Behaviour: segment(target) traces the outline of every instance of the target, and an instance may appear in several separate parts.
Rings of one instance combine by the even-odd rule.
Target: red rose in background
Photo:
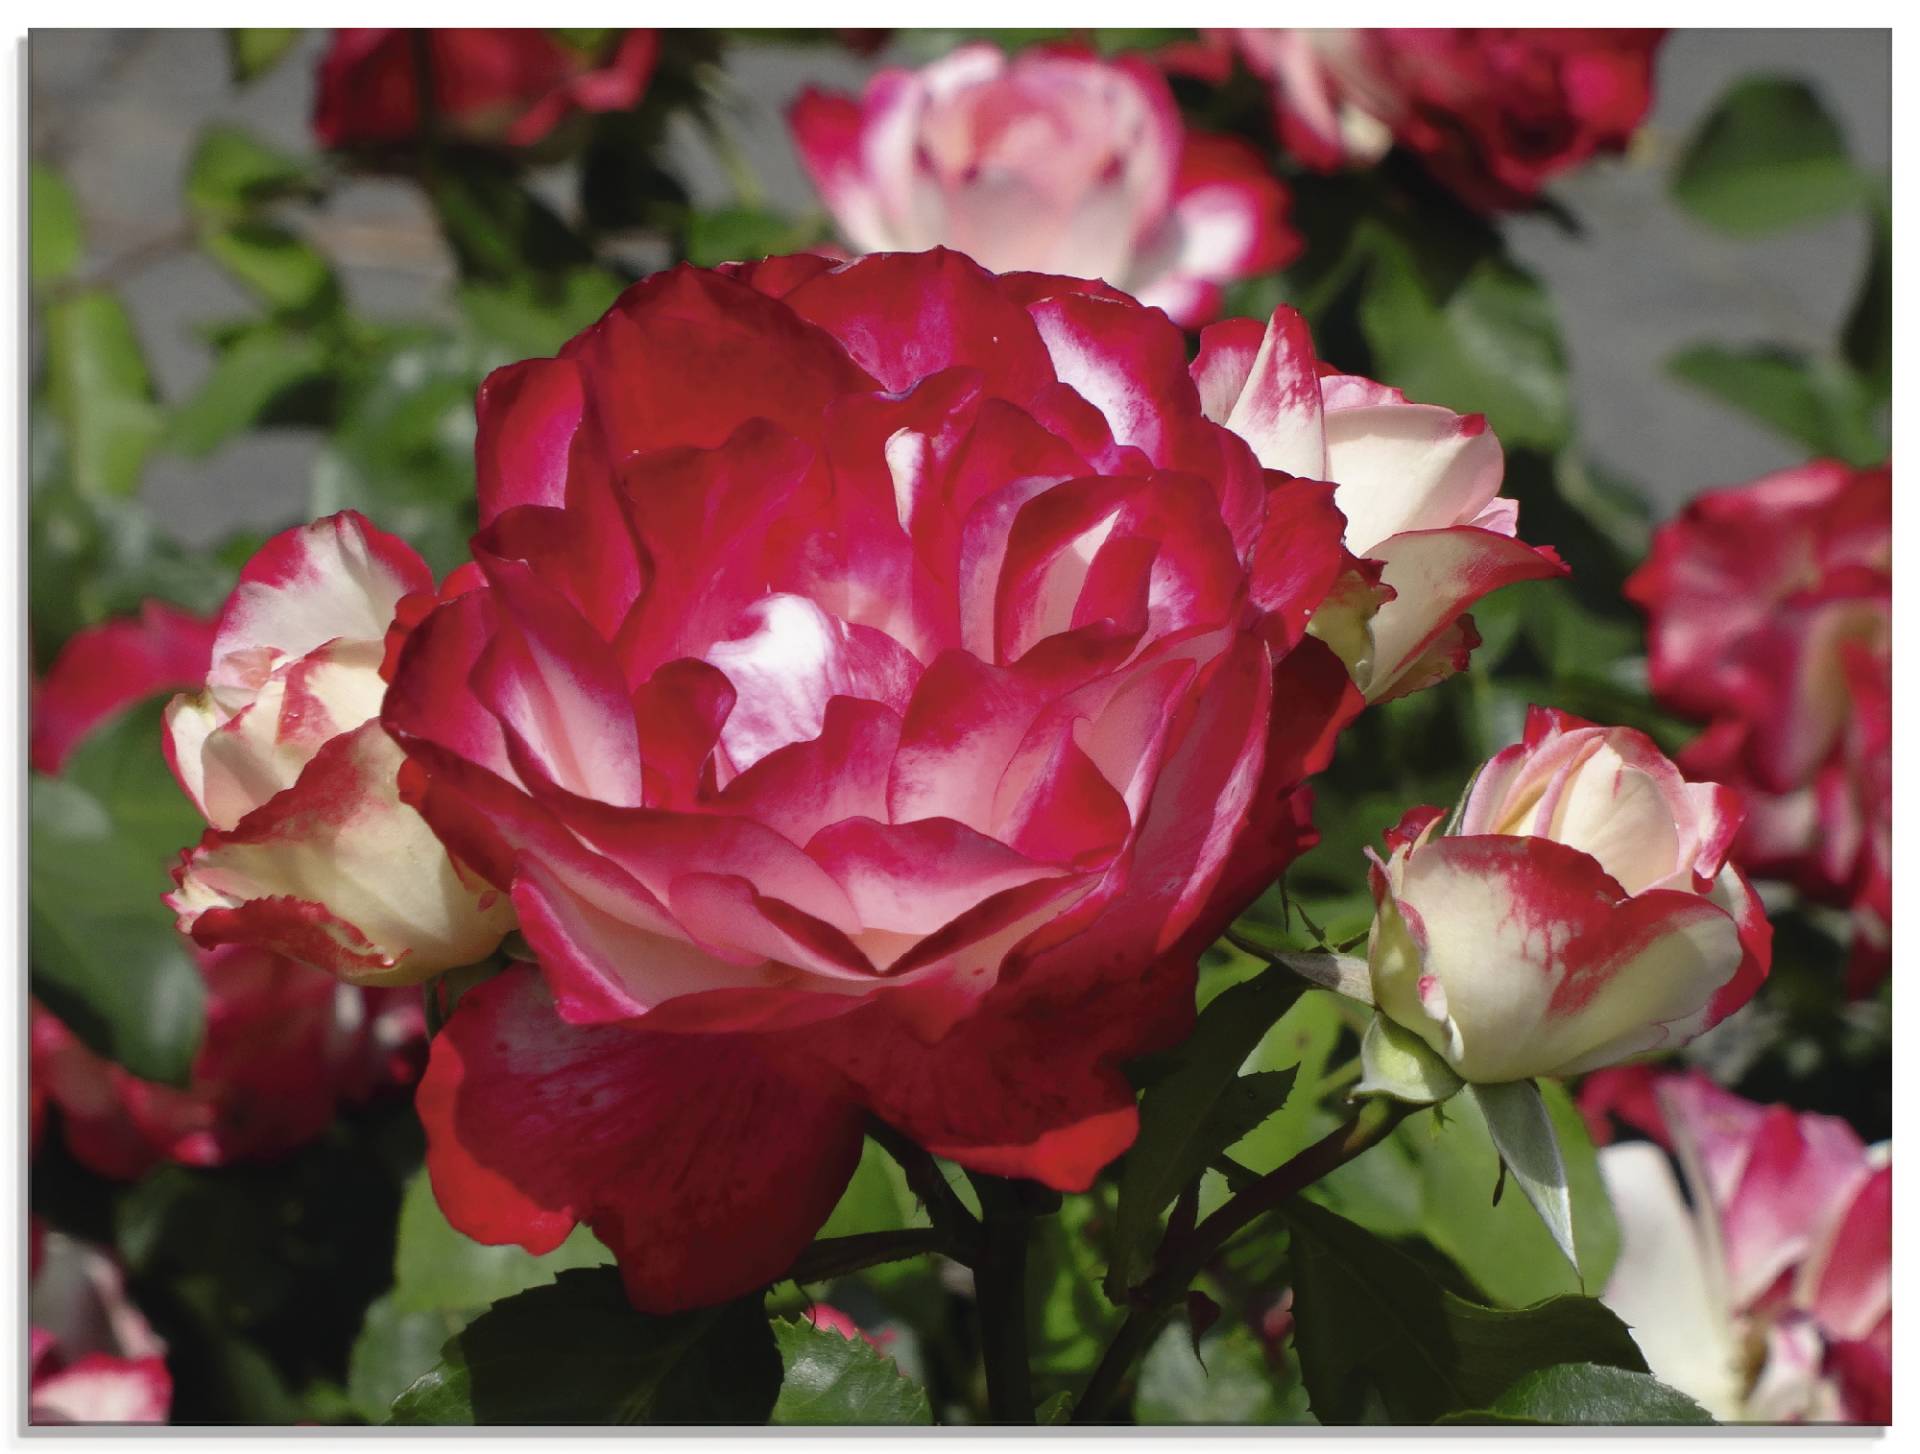
[[[1602,153],[1622,151],[1651,104],[1653,62],[1661,31],[1614,29],[1386,29],[1362,30],[1238,30],[1231,37],[1248,66],[1271,86],[1280,141],[1305,164],[1320,170],[1373,162],[1395,142],[1417,155],[1436,176],[1471,206],[1487,211],[1526,206],[1549,181]]]
[[[165,1346],[127,1296],[121,1271],[108,1253],[41,1226],[36,1219],[30,1225],[29,1350],[28,1422],[32,1425],[166,1423],[172,1400],[172,1381],[164,1360]]]
[[[437,121],[449,137],[476,143],[526,147],[542,140],[571,113],[620,111],[634,107],[644,94],[658,54],[658,34],[650,30],[629,30],[611,43],[610,53],[599,59],[543,29],[347,29],[338,31],[320,65],[313,127],[322,145],[335,148],[410,142],[422,125],[416,36],[426,35]]]
[[[73,750],[90,733],[126,708],[152,696],[195,685],[206,676],[217,624],[156,600],[142,604],[138,617],[115,620],[75,633],[33,690],[30,735],[30,760],[34,771],[57,775]]]
[[[1850,906],[1857,922],[1853,984],[1870,988],[1886,971],[1891,914],[1891,466],[1857,471],[1835,461],[1820,461],[1702,496],[1656,533],[1648,560],[1627,583],[1626,593],[1649,612],[1649,670],[1652,689],[1665,706],[1711,724],[1680,760],[1691,774],[1741,786],[1750,806],[1736,852],[1757,873],[1791,878],[1813,897]]]
[[[847,242],[862,253],[953,247],[994,271],[1034,270],[1106,281],[1188,325],[1204,322],[1219,312],[1221,284],[1283,267],[1300,253],[1301,241],[1285,220],[1291,199],[1254,150],[1236,139],[1187,132],[1166,81],[1142,60],[1107,61],[1071,47],[1040,47],[1009,57],[995,45],[971,45],[916,70],[886,69],[873,76],[860,99],[808,90],[791,107],[790,124],[798,152]]]
[[[852,1172],[869,1114],[965,1167],[1080,1190],[1134,1138],[1137,1112],[1120,1064],[1178,1039],[1191,1023],[1195,956],[1310,838],[1299,789],[1361,702],[1340,661],[1304,629],[1334,579],[1353,569],[1330,486],[1263,470],[1245,442],[1205,417],[1179,332],[1162,313],[1098,286],[1031,274],[996,278],[955,253],[829,260],[803,256],[708,272],[682,267],[642,281],[559,355],[497,371],[479,395],[480,585],[427,614],[402,647],[382,719],[411,758],[407,789],[443,839],[511,895],[537,959],[467,992],[435,1043],[418,1099],[435,1193],[453,1225],[482,1241],[549,1250],[582,1221],[616,1252],[633,1300],[654,1311],[718,1301],[778,1277],[827,1216]]]

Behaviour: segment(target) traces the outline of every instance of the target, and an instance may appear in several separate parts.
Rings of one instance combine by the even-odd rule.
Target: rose
[[[1644,1129],[1677,1152],[1693,1205],[1684,1205],[1667,1155],[1645,1141],[1607,1146],[1599,1159],[1621,1234],[1622,1248],[1603,1299],[1629,1324],[1655,1376],[1695,1398],[1720,1420],[1889,1422],[1891,1409],[1891,1168],[1886,1146],[1867,1148],[1845,1120],[1746,1102],[1695,1072],[1654,1080],[1655,1117]]]
[[[512,895],[539,968],[515,968],[466,993],[435,1043],[418,1100],[436,1196],[453,1225],[481,1241],[550,1249],[582,1220],[616,1253],[635,1302],[658,1311],[729,1298],[782,1274],[832,1208],[855,1165],[869,1114],[964,1167],[1080,1190],[1133,1140],[1137,1112],[1121,1063],[1177,1039],[1191,1022],[1195,955],[1310,837],[1296,790],[1361,703],[1337,659],[1303,630],[1329,585],[1350,567],[1329,486],[1262,471],[1245,443],[1203,417],[1180,333],[1161,313],[1096,285],[1026,274],[996,279],[956,253],[937,251],[834,263],[809,256],[647,278],[562,352],[493,374],[479,397],[480,585],[428,613],[402,648],[383,718],[418,772],[413,795],[443,838]]]
[[[1306,165],[1323,170],[1376,162],[1394,141],[1418,155],[1435,176],[1476,209],[1489,211],[1528,206],[1547,182],[1602,153],[1622,151],[1650,107],[1653,61],[1662,31],[1616,29],[1383,29],[1365,30],[1238,30],[1231,39],[1250,68],[1272,87],[1276,124],[1283,145]]]
[[[30,1076],[36,1128],[44,1105],[59,1109],[65,1144],[75,1159],[102,1176],[134,1180],[162,1163],[211,1166],[276,1157],[320,1136],[342,1105],[362,1101],[385,1086],[409,1083],[417,1074],[424,1047],[424,1022],[417,995],[394,990],[365,990],[339,983],[307,966],[242,945],[194,950],[206,994],[206,1026],[184,1089],[147,1081],[92,1053],[48,1009],[32,1004]]]
[[[1858,922],[1854,984],[1865,989],[1885,974],[1891,910],[1891,467],[1856,470],[1835,461],[1819,461],[1735,488],[1709,492],[1656,532],[1648,559],[1625,586],[1649,614],[1649,678],[1656,696],[1671,710],[1710,721],[1708,731],[1681,756],[1689,771],[1740,785],[1752,806],[1736,854],[1752,871],[1791,878],[1816,899],[1852,905]]]
[[[1232,138],[1186,133],[1165,79],[1138,58],[1106,61],[1072,47],[1040,47],[1010,57],[992,45],[971,45],[917,70],[887,69],[872,77],[861,99],[807,90],[790,109],[790,125],[798,153],[847,241],[863,253],[952,246],[995,271],[1035,270],[1103,280],[1189,324],[1218,314],[1221,284],[1281,267],[1298,255],[1301,241],[1286,223],[1289,196],[1251,148]]]
[[[380,667],[401,598],[433,590],[431,573],[411,548],[349,511],[276,536],[249,561],[223,610],[204,692],[175,698],[166,711],[166,749],[176,776],[212,827],[175,871],[176,891],[168,897],[182,929],[202,945],[248,944],[301,960],[357,984],[407,984],[486,957],[511,925],[511,906],[449,859],[423,820],[398,797],[401,754],[375,720],[385,689]]]
[[[1371,873],[1376,912],[1367,947],[1373,1000],[1383,1015],[1418,1036],[1466,1082],[1496,1083],[1576,1073],[1687,1041],[1750,999],[1769,966],[1770,928],[1750,885],[1726,857],[1740,816],[1736,793],[1712,784],[1689,784],[1644,734],[1535,707],[1529,713],[1524,739],[1483,764],[1449,822],[1438,808],[1415,808],[1389,836],[1390,857]]]
[[[408,143],[420,134],[419,78],[423,59],[432,76],[435,121],[446,135],[462,141],[520,147],[541,142],[571,113],[620,111],[636,105],[645,91],[656,60],[659,36],[652,30],[633,30],[600,47],[605,56],[538,29],[346,29],[336,32],[318,72],[313,128],[323,146],[340,148]]]
[[[137,618],[117,619],[77,632],[63,647],[46,674],[33,688],[29,752],[34,771],[57,775],[79,742],[123,710],[155,694],[194,685],[206,677],[216,626],[164,602],[143,602]]]
[[[28,1421],[31,1425],[166,1423],[171,1403],[172,1383],[164,1360],[165,1346],[127,1296],[120,1270],[107,1253],[42,1226],[36,1218],[30,1228],[30,1283],[28,1303],[30,1334]]]
[[[1231,320],[1204,329],[1194,370],[1205,414],[1245,438],[1264,467],[1335,484],[1335,500],[1348,519],[1345,542],[1351,553],[1380,562],[1392,599],[1374,610],[1372,599],[1345,593],[1324,607],[1313,628],[1341,653],[1370,701],[1385,700],[1427,686],[1464,667],[1477,638],[1465,610],[1488,593],[1508,583],[1565,573],[1552,549],[1531,547],[1516,538],[1518,504],[1498,495],[1503,469],[1502,449],[1482,417],[1409,402],[1402,393],[1360,377],[1329,372],[1316,358],[1306,323],[1297,311],[1282,307],[1263,330],[1254,320]]]

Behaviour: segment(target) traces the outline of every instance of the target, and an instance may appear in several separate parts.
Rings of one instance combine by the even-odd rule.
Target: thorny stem
[[[970,1247],[978,1234],[978,1224],[954,1191],[929,1153],[882,1122],[872,1118],[867,1127],[867,1134],[892,1156],[905,1172],[910,1188],[925,1207],[931,1220],[954,1242]]]
[[[873,1266],[926,1254],[944,1255],[964,1263],[970,1259],[968,1251],[955,1245],[945,1233],[935,1228],[914,1228],[821,1239],[809,1246],[794,1263],[787,1276],[800,1285],[828,1281]]]
[[[1371,1100],[1339,1127],[1273,1171],[1255,1181],[1187,1232],[1170,1234],[1162,1244],[1153,1273],[1133,1292],[1132,1305],[1072,1412],[1075,1424],[1103,1422],[1128,1373],[1174,1310],[1191,1281],[1232,1237],[1263,1215],[1277,1209],[1307,1187],[1384,1140],[1399,1123],[1421,1107],[1395,1101]]]
[[[997,1424],[1029,1425],[1035,1422],[1027,1325],[1026,1268],[1032,1219],[1037,1206],[1021,1184],[983,1176],[973,1177],[983,1208],[980,1245],[974,1271],[990,1419]]]

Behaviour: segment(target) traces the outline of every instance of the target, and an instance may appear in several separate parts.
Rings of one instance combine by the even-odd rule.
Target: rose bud
[[[1691,1040],[1747,1001],[1767,974],[1771,933],[1758,899],[1727,855],[1740,818],[1737,794],[1716,784],[1689,784],[1643,733],[1531,708],[1523,740],[1484,763],[1449,822],[1436,808],[1414,809],[1388,837],[1392,854],[1370,874],[1377,909],[1367,949],[1373,999],[1381,1014],[1417,1036],[1467,1083],[1497,1083],[1576,1073]]]
[[[1335,484],[1335,501],[1348,520],[1344,542],[1352,554],[1382,563],[1381,580],[1393,597],[1376,609],[1371,598],[1342,593],[1316,616],[1314,630],[1340,653],[1369,701],[1383,701],[1427,686],[1464,667],[1477,638],[1465,610],[1502,585],[1566,573],[1552,548],[1530,546],[1516,538],[1518,503],[1499,494],[1504,466],[1500,445],[1482,417],[1411,402],[1402,393],[1361,377],[1330,372],[1317,360],[1306,322],[1296,310],[1281,307],[1264,328],[1254,320],[1229,320],[1204,329],[1193,371],[1205,414],[1243,437],[1266,468]]]
[[[1228,34],[1249,69],[1269,83],[1281,145],[1301,162],[1320,171],[1374,163],[1395,142],[1419,157],[1432,173],[1473,208],[1494,211],[1528,206],[1550,180],[1602,153],[1622,152],[1651,104],[1654,54],[1664,33],[1656,30],[1600,29],[1243,29]]]
[[[36,1217],[30,1223],[28,1312],[29,1332],[28,1424],[166,1424],[172,1401],[172,1380],[165,1361],[166,1346],[129,1297],[120,1268],[109,1252],[43,1226]]]
[[[1606,1146],[1599,1162],[1620,1232],[1620,1252],[1602,1298],[1628,1323],[1654,1377],[1693,1397],[1720,1421],[1889,1423],[1891,1415],[1892,1170],[1888,1145],[1866,1146],[1844,1119],[1748,1102],[1697,1073],[1661,1075],[1655,1082],[1656,1123],[1642,1127],[1675,1152],[1688,1189],[1685,1202],[1666,1151],[1645,1141]]]
[[[1337,657],[1305,629],[1328,589],[1352,568],[1331,486],[1262,470],[1243,440],[1203,416],[1181,333],[1163,313],[1094,283],[1031,274],[997,277],[952,251],[667,270],[640,282],[559,354],[495,372],[479,395],[480,585],[434,607],[401,648],[382,717],[425,780],[417,801],[444,839],[512,897],[536,961],[468,990],[436,1039],[418,1097],[435,1194],[452,1224],[481,1241],[549,1250],[583,1221],[615,1252],[635,1303],[659,1311],[729,1299],[783,1275],[840,1198],[873,1117],[964,1168],[1080,1191],[1135,1138],[1137,1098],[1121,1067],[1191,1026],[1197,956],[1310,839],[1299,791],[1362,703]]]
[[[418,87],[423,61],[432,78],[434,120],[444,136],[462,142],[522,147],[542,142],[570,114],[622,111],[637,105],[646,90],[658,53],[658,32],[632,29],[594,47],[582,47],[554,32],[531,28],[453,29],[345,29],[337,31],[319,66],[313,128],[321,144],[331,149],[415,142],[424,125]]]
[[[1886,974],[1891,913],[1891,634],[1892,496],[1890,466],[1857,470],[1830,459],[1783,471],[1742,486],[1706,493],[1656,532],[1648,558],[1624,588],[1648,612],[1649,680],[1657,699],[1672,711],[1707,720],[1709,729],[1680,755],[1687,771],[1739,786],[1750,808],[1734,852],[1749,872],[1789,879],[1812,898],[1852,908],[1857,926],[1853,987],[1866,990]]]
[[[918,70],[886,69],[873,76],[861,98],[807,91],[791,107],[790,124],[797,150],[846,241],[861,253],[953,247],[994,271],[1034,270],[1105,281],[1188,325],[1218,315],[1221,284],[1285,267],[1302,249],[1286,218],[1290,197],[1252,148],[1234,138],[1187,133],[1164,77],[1139,58],[1103,60],[1073,47],[1037,47],[1010,57],[995,45],[968,45]]]
[[[176,697],[167,709],[165,747],[176,777],[212,827],[196,849],[184,855],[169,902],[183,930],[202,945],[249,944],[305,961],[358,985],[405,985],[486,957],[513,923],[511,908],[501,895],[451,861],[425,822],[399,796],[400,751],[376,721],[387,686],[381,674],[387,634],[403,596],[433,591],[432,573],[410,547],[349,511],[285,532],[252,557],[223,610],[204,692]]]

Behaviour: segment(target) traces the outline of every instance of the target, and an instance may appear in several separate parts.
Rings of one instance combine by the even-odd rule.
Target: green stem
[[[965,1261],[966,1253],[953,1245],[945,1233],[933,1228],[913,1228],[820,1239],[803,1251],[787,1275],[795,1282],[802,1284],[827,1281],[873,1266],[926,1254],[939,1254]]]
[[[441,998],[442,976],[436,976],[421,983],[426,1034],[430,1043],[437,1036],[445,1021],[445,1013]]]
[[[982,1197],[984,1216],[979,1252],[973,1268],[990,1418],[996,1424],[1032,1425],[1034,1416],[1027,1328],[1026,1269],[1032,1213],[1017,1194],[1002,1196],[991,1178],[974,1178]]]
[[[970,1246],[978,1235],[978,1224],[959,1198],[930,1154],[883,1122],[870,1118],[866,1133],[902,1167],[910,1188],[923,1205],[935,1226],[943,1231],[951,1241],[960,1246]]]
[[[1282,1206],[1299,1192],[1381,1142],[1405,1117],[1422,1108],[1402,1102],[1372,1099],[1341,1126],[1238,1193],[1189,1231],[1171,1233],[1161,1246],[1154,1273],[1132,1294],[1132,1306],[1072,1411],[1075,1424],[1105,1422],[1129,1372],[1177,1306],[1189,1284],[1230,1239],[1260,1217]]]

